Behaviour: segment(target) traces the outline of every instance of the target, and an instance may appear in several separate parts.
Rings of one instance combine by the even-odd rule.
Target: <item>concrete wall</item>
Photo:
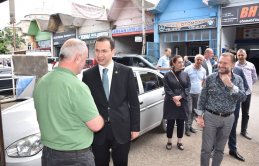
[[[78,35],[89,33],[100,32],[105,31],[109,31],[110,29],[110,23],[107,21],[100,21],[90,20],[86,20],[81,28],[79,28],[78,33]]]
[[[14,73],[15,75],[30,76],[36,76],[36,80],[40,78],[48,72],[47,56],[37,56],[19,55],[14,55],[13,58]]]
[[[233,0],[229,1],[232,2],[228,5],[227,6],[227,7],[234,6],[239,6],[247,4],[250,4],[259,3],[259,1],[257,0]]]
[[[116,25],[116,28],[123,28],[128,27],[141,26],[142,24],[142,15],[141,10],[140,10],[134,5],[132,1],[128,1],[123,8],[119,14],[118,18],[113,23],[113,25]],[[152,25],[153,23],[153,15],[151,14],[147,14],[147,12],[145,16],[146,20],[146,25]]]

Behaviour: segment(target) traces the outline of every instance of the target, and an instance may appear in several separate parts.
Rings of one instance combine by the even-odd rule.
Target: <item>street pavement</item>
[[[177,149],[176,144],[177,139],[175,135],[173,138],[173,146],[172,150],[166,150],[165,146],[167,141],[166,134],[159,131],[159,129],[155,129],[143,135],[135,141],[132,144],[129,156],[129,166],[171,166],[175,165],[188,166],[199,166],[200,162],[200,158],[201,140],[202,129],[198,127],[195,122],[194,126],[199,131],[189,137],[184,135],[183,139],[183,143],[185,148],[183,152]],[[240,114],[237,130],[237,134],[238,152],[245,157],[246,161],[244,162],[239,161],[231,157],[228,153],[228,146],[226,146],[223,159],[222,166],[259,166],[259,101],[259,80],[254,86],[251,103],[250,110],[250,117],[248,131],[251,136],[252,136],[253,140],[248,140],[240,135],[240,121],[242,114]],[[174,134],[177,132],[175,127]]]

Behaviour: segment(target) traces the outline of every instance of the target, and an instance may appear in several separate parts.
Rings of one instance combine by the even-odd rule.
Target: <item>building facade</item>
[[[154,32],[154,42],[159,44],[160,51],[160,55],[162,55],[165,48],[172,48],[172,55],[181,55],[194,56],[199,53],[203,53],[206,48],[209,47],[213,49],[216,54],[217,52],[217,23],[218,5],[208,6],[203,1],[199,0],[172,0],[174,1],[166,0],[160,0],[160,1],[155,8],[151,10],[155,15]]]

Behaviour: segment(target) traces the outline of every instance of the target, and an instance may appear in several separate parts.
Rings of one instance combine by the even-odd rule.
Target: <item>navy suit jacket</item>
[[[131,138],[131,131],[140,131],[140,108],[137,91],[136,82],[131,68],[118,63],[114,62],[114,66],[111,85],[110,90],[109,100],[107,100],[105,94],[99,70],[99,66],[97,65],[87,70],[83,73],[83,77],[82,81],[88,86],[94,99],[96,105],[101,116],[107,121],[109,117],[113,134],[115,138],[118,143],[123,144],[129,142]],[[104,142],[106,135],[106,124],[103,129],[95,134],[93,144],[102,145]]]
[[[239,67],[234,67],[233,69],[233,73],[238,75],[242,78],[245,91],[247,91],[249,88],[248,84],[242,69]]]

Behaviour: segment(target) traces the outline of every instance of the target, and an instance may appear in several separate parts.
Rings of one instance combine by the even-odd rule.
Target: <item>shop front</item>
[[[76,38],[76,30],[74,29],[70,29],[64,32],[56,33],[53,34],[53,38],[54,52],[54,56],[58,57],[59,55],[59,54],[61,47],[65,41],[71,38]]]
[[[100,32],[88,33],[79,35],[79,39],[80,39],[86,42],[88,49],[88,58],[94,58],[94,45],[96,38],[98,38],[100,36],[109,36],[109,32],[107,31],[104,31]]]
[[[230,4],[229,6],[222,8],[222,21],[221,19],[222,30],[221,47],[223,52],[229,49],[232,49],[236,51],[240,48],[246,49],[248,56],[248,60],[255,64],[255,66],[259,65],[259,3],[244,4],[248,2],[246,1],[238,4]],[[257,67],[257,73],[259,68]]]
[[[206,18],[204,19],[190,20],[178,22],[162,23],[158,25],[158,30],[160,38],[160,44],[162,48],[168,48],[168,47],[172,49],[172,55],[181,55],[194,56],[197,54],[203,54],[205,49],[209,47],[213,49],[215,53],[216,51],[217,36],[216,31],[216,18]]]
[[[143,39],[142,32],[143,34],[142,27],[143,26],[132,26],[134,27],[129,27],[113,29],[112,32],[112,36],[114,39],[116,46],[117,53],[128,53],[141,54],[142,52],[142,43]],[[153,36],[154,30],[154,26],[152,25],[145,27],[145,32],[146,42],[153,42],[154,34]]]

